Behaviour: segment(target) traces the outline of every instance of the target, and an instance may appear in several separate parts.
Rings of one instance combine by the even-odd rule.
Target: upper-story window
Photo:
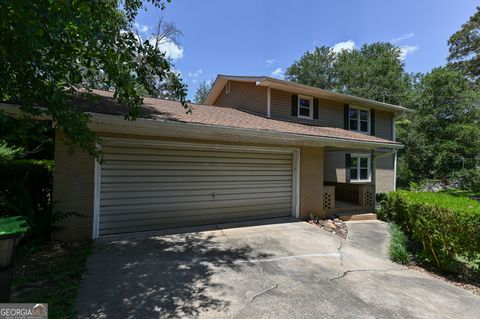
[[[225,94],[229,94],[231,90],[231,82],[229,81],[227,81],[225,88]]]
[[[298,113],[297,113],[299,118],[303,118],[312,119],[313,115],[313,97],[299,96],[298,99]]]
[[[349,129],[353,131],[356,131],[369,134],[370,132],[370,110],[368,109],[353,107],[350,106],[349,111]]]

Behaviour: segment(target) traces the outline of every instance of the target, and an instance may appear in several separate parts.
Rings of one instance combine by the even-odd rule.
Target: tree
[[[448,60],[452,63],[453,67],[460,71],[471,79],[476,81],[480,80],[480,7],[477,7],[474,15],[470,17],[469,21],[461,26],[461,29],[452,35],[448,40],[449,48],[449,53]]]
[[[396,104],[403,104],[409,85],[409,79],[404,69],[404,64],[401,59],[401,49],[389,43],[378,42],[371,44],[364,44],[360,49],[356,49],[349,51],[344,50],[339,53],[335,65],[338,76],[338,90],[345,93],[387,103]]]
[[[434,69],[420,78],[414,89],[416,96],[411,106],[415,111],[399,123],[397,132],[399,141],[406,145],[400,154],[401,171],[417,180],[426,178],[443,179],[449,179],[460,173],[470,175],[478,173],[478,157],[480,153],[480,93],[476,90],[472,89],[467,78],[457,71],[449,67],[442,67]]]
[[[404,69],[404,65],[401,59],[401,49],[391,44],[378,42],[380,43],[366,44],[359,49],[345,50],[334,52],[332,48],[323,46],[315,48],[314,52],[306,52],[299,60],[294,62],[287,70],[286,79],[303,84],[380,101],[395,104],[401,104],[405,101],[409,86],[409,78]]]
[[[195,103],[199,103],[200,104],[204,103],[205,100],[212,86],[212,81],[204,81],[200,83],[195,94],[194,99]]]
[[[177,28],[174,23],[166,21],[162,15],[156,25],[155,31],[149,38],[143,39],[137,30],[136,33],[140,46],[145,46],[147,43],[153,46],[155,50],[161,51],[162,47],[174,45],[179,46],[180,44],[179,38],[184,35],[181,30]],[[162,79],[158,76],[153,75],[149,80],[150,83],[154,83],[157,88],[154,95],[145,92],[144,96],[174,100],[178,98],[177,93],[177,87],[182,85],[179,79],[179,74],[173,70],[166,77]],[[141,62],[144,57],[140,55],[136,57]],[[173,65],[171,59],[169,59],[170,64]]]
[[[186,89],[163,52],[148,41],[139,42],[133,29],[133,25],[138,12],[144,5],[143,0],[107,1],[27,1],[5,0],[0,3],[0,100],[20,104],[23,111],[29,116],[38,115],[43,112],[52,117],[54,125],[65,132],[71,150],[78,145],[98,157],[99,153],[95,148],[94,136],[87,126],[90,118],[88,114],[76,111],[69,101],[72,96],[81,89],[88,93],[90,89],[100,86],[112,88],[116,99],[129,108],[128,119],[135,119],[142,114],[143,92],[155,97],[161,89],[160,85],[167,78],[174,84],[175,97],[185,105]],[[149,0],[154,6],[164,9],[167,0]],[[36,106],[44,107],[44,111],[40,111]]]
[[[331,48],[324,46],[320,47],[316,47],[314,51],[312,52],[307,51],[299,60],[293,62],[291,66],[287,68],[285,75],[287,80],[328,90],[336,90],[338,86],[335,65],[337,55]]]

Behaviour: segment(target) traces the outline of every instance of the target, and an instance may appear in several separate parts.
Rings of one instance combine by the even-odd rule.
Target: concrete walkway
[[[197,229],[175,234],[161,233],[96,241],[93,255],[88,260],[88,270],[81,284],[77,305],[79,318],[276,318],[476,318],[480,313],[480,297],[445,282],[392,263],[385,256],[388,237],[387,225],[381,222],[348,222],[349,234],[346,241],[305,222],[278,220],[270,225],[233,225],[238,227],[204,231]]]

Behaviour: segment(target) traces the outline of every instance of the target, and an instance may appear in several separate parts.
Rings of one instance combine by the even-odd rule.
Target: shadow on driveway
[[[95,252],[88,262],[88,271],[81,285],[77,308],[80,318],[149,318],[158,317],[165,318],[194,317],[207,309],[211,311],[220,311],[229,307],[230,303],[219,296],[213,298],[211,293],[207,295],[207,290],[214,291],[219,288],[211,279],[213,268],[227,268],[237,271],[240,266],[233,261],[263,258],[268,258],[270,254],[255,252],[248,244],[235,247],[222,245],[214,240],[215,235],[202,233],[189,233],[162,236],[142,237],[118,240],[96,242]]]

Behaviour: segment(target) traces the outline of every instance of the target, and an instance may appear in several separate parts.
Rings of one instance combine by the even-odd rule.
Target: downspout
[[[394,155],[394,170],[393,187],[393,191],[396,191],[396,187],[397,181],[396,183],[397,177],[397,150],[395,150]],[[392,137],[393,141],[396,141],[396,113],[393,117],[392,122]]]
[[[271,89],[269,86],[267,89],[267,117],[270,118],[271,116]]]

